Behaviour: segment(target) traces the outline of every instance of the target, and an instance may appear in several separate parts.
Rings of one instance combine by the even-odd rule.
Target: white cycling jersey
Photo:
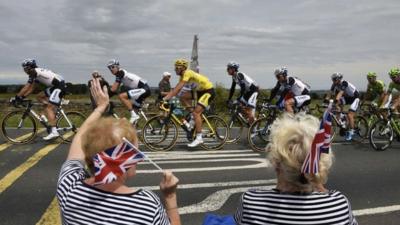
[[[130,89],[137,89],[140,83],[145,84],[148,82],[139,76],[135,74],[127,72],[127,71],[122,69],[118,71],[115,82],[121,83],[126,87]]]
[[[258,86],[256,82],[250,77],[244,73],[242,72],[238,72],[236,75],[232,76],[233,81],[237,84],[242,87],[243,85],[245,88],[245,92],[250,91],[250,89],[252,85],[256,87],[257,86]]]
[[[343,80],[342,82],[337,85],[333,84],[331,88],[331,90],[335,95],[339,92],[342,91],[344,92],[344,96],[349,97],[358,97],[359,94],[358,91],[354,85],[347,81]]]
[[[58,84],[59,84],[64,81],[64,78],[60,75],[55,73],[50,70],[42,68],[35,68],[36,75],[33,75],[29,76],[29,78],[28,83],[32,83],[34,82],[43,84],[47,86],[47,87],[58,86]]]
[[[290,90],[293,94],[295,96],[303,95],[303,93],[305,90],[309,91],[309,89],[308,85],[307,85],[299,79],[295,77],[288,77],[288,83],[290,87]]]

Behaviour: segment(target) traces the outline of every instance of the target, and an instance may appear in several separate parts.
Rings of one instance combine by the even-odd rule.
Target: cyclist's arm
[[[183,81],[183,80],[179,82],[172,91],[167,94],[164,98],[166,100],[168,100],[173,97],[176,96],[186,83],[186,81]]]
[[[275,97],[279,90],[280,86],[281,86],[279,82],[277,82],[276,86],[272,89],[270,94],[269,101],[270,103],[274,97]]]
[[[235,90],[236,83],[232,78],[232,82],[229,94],[228,100],[232,100],[231,99],[233,95]]]
[[[119,89],[120,83],[118,82],[114,82],[110,89],[110,92],[114,94],[117,93],[118,87]]]
[[[18,92],[17,96],[21,97],[25,97],[32,93],[34,89],[35,85],[34,81],[33,83],[29,83],[29,82]]]
[[[345,91],[341,90],[337,93],[335,100],[335,102],[340,102],[341,97],[343,96],[344,92]]]

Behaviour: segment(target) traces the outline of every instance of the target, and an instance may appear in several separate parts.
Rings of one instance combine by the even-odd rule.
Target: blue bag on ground
[[[207,213],[205,217],[202,225],[236,225],[236,223],[232,215],[226,216],[221,216],[214,214]]]

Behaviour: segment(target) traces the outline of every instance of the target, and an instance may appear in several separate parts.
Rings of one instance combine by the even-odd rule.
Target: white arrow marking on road
[[[187,206],[179,208],[179,212],[181,215],[185,214],[200,213],[206,212],[215,211],[221,208],[232,194],[244,192],[250,189],[257,188],[267,189],[271,189],[275,187],[276,186],[259,186],[255,187],[246,187],[234,188],[217,191],[210,195],[205,199],[202,202]]]
[[[228,161],[246,161],[244,160],[250,161],[254,161],[258,162],[257,164],[240,166],[232,166],[214,167],[194,168],[176,168],[168,169],[175,173],[180,172],[194,172],[207,171],[228,170],[246,169],[261,168],[265,168],[270,166],[270,165],[265,159],[259,158],[248,158],[246,159],[220,159],[219,162]],[[160,171],[158,170],[137,170],[137,173],[147,174],[150,173],[160,173]]]

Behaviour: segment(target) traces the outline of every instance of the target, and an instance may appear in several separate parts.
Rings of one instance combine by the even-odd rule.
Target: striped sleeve
[[[87,177],[87,175],[84,169],[84,165],[81,161],[77,160],[68,160],[62,165],[58,180],[57,189],[57,195],[61,208],[64,204],[68,195],[76,186],[77,181],[81,181]]]

